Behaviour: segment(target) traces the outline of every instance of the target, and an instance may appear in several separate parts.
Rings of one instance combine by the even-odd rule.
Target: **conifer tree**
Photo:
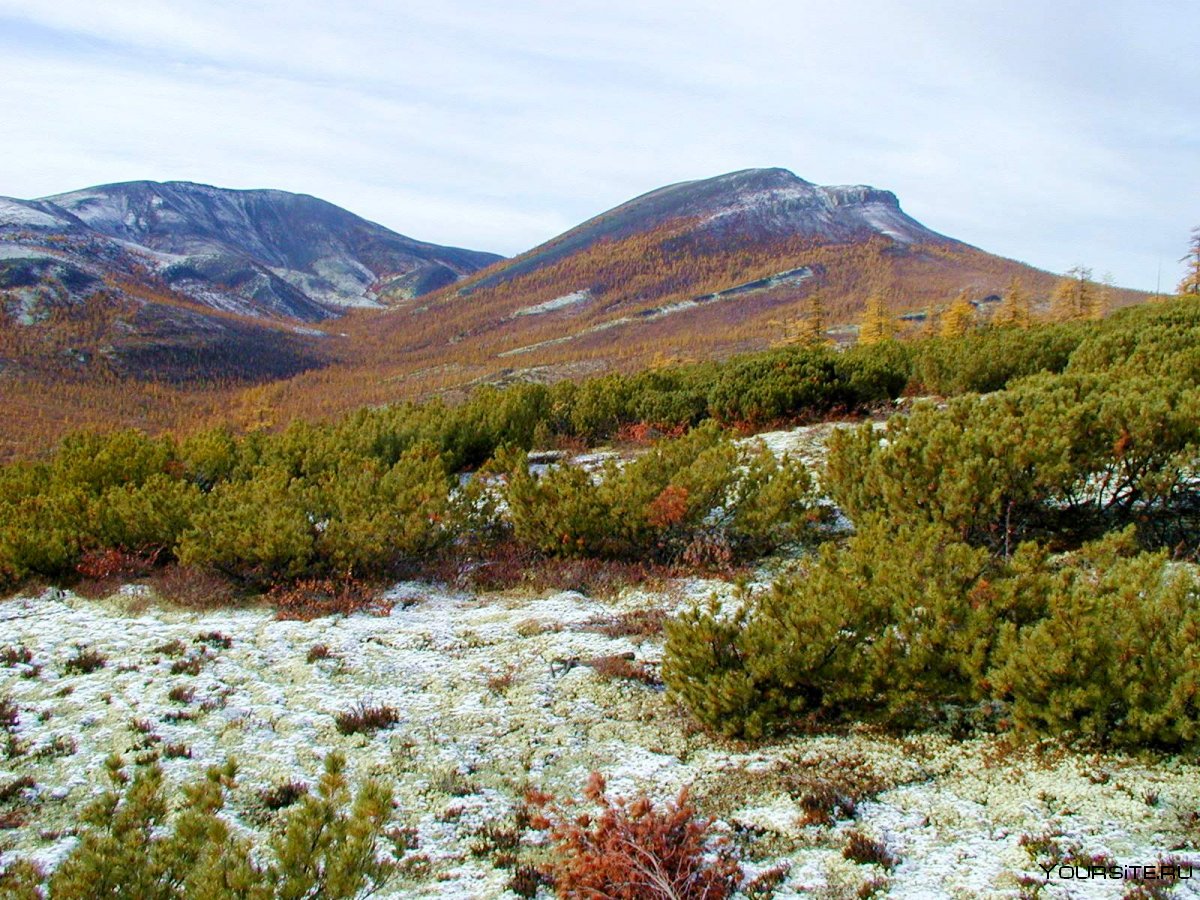
[[[1051,318],[1058,322],[1080,321],[1094,317],[1099,304],[1097,287],[1092,280],[1092,269],[1081,266],[1076,266],[1069,270],[1056,287],[1051,299]]]
[[[1102,319],[1110,309],[1113,301],[1114,279],[1111,273],[1105,272],[1095,290],[1088,309],[1088,318],[1094,320]]]
[[[1010,282],[998,307],[991,322],[997,327],[1007,327],[1027,329],[1032,325],[1032,317],[1030,299],[1019,278],[1014,277]]]
[[[939,312],[934,306],[931,305],[926,307],[922,326],[919,333],[921,337],[929,338],[937,336],[940,332],[941,316]]]
[[[882,342],[893,337],[896,331],[896,323],[894,318],[887,309],[886,301],[882,292],[875,291],[867,299],[865,311],[858,337],[858,344],[869,345]]]
[[[1188,251],[1179,261],[1185,263],[1185,273],[1177,289],[1178,293],[1182,296],[1200,296],[1200,226],[1193,228]]]
[[[806,300],[803,313],[789,342],[801,346],[816,346],[828,343],[825,333],[827,326],[827,319],[824,299],[819,291],[814,291]]]
[[[975,322],[975,309],[969,298],[968,291],[962,290],[952,303],[942,319],[939,331],[941,336],[950,338],[963,336],[973,329]]]

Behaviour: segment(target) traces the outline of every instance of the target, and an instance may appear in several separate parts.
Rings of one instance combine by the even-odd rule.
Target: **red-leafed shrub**
[[[561,853],[554,874],[558,896],[570,900],[724,900],[732,895],[742,878],[742,869],[725,846],[709,839],[710,820],[698,818],[684,788],[676,799],[659,808],[644,796],[632,801],[608,798],[604,779],[599,773],[593,773],[583,794],[600,809],[594,814],[579,814],[572,818],[560,809],[551,818],[551,834]]]
[[[318,579],[301,580],[272,587],[265,597],[275,609],[277,618],[283,620],[293,619],[305,621],[320,617],[338,614],[345,615],[362,612],[378,615],[389,615],[392,603],[383,599],[371,588],[356,579]]]
[[[650,525],[656,528],[665,528],[682,522],[688,514],[688,491],[686,487],[675,485],[669,485],[647,506],[647,520]]]
[[[663,437],[678,437],[687,432],[687,424],[654,424],[643,421],[625,424],[619,427],[615,436],[618,441],[640,444],[648,444]]]
[[[141,554],[113,548],[101,550],[93,550],[84,553],[76,566],[76,571],[87,579],[102,580],[120,577],[136,577],[144,575],[153,568],[160,551],[156,550],[147,554]]]

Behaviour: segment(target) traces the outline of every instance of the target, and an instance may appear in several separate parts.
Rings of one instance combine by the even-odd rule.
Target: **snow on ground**
[[[539,315],[560,310],[585,303],[591,299],[591,292],[587,289],[581,289],[541,303],[521,308],[512,313],[510,318],[533,315]]]
[[[784,222],[789,216],[810,218],[814,216],[813,208],[819,208],[823,198],[823,189],[815,185],[805,183],[800,185],[776,187],[750,191],[735,192],[728,202],[705,218],[704,224],[724,218],[757,211],[766,214],[773,214]],[[788,205],[798,207],[795,211],[788,209]]]
[[[164,759],[169,779],[190,780],[207,765],[236,756],[241,772],[230,810],[244,828],[263,825],[255,792],[296,776],[313,783],[327,751],[345,752],[353,777],[384,777],[397,789],[397,823],[415,827],[429,869],[392,885],[390,897],[505,898],[509,874],[472,849],[484,824],[509,818],[527,784],[564,796],[577,796],[589,771],[602,770],[615,794],[640,792],[665,800],[689,783],[699,803],[741,847],[753,872],[786,860],[792,867],[779,898],[814,890],[828,896],[854,896],[860,885],[876,877],[897,897],[1017,897],[1020,877],[1043,878],[1020,840],[1063,833],[1058,842],[1129,865],[1149,864],[1170,851],[1196,856],[1200,829],[1186,817],[1200,808],[1200,768],[1194,759],[1147,759],[1006,748],[996,740],[952,741],[936,734],[897,738],[864,733],[800,738],[753,747],[700,734],[661,690],[635,681],[606,681],[584,664],[556,676],[553,661],[627,652],[652,665],[661,659],[661,639],[610,638],[583,625],[621,612],[655,606],[670,611],[713,594],[732,597],[731,585],[693,579],[625,593],[608,603],[573,592],[463,594],[413,582],[392,588],[393,613],[288,622],[258,608],[195,614],[161,606],[135,588],[101,603],[54,591],[0,604],[0,647],[27,646],[36,666],[0,666],[0,694],[18,703],[20,756],[0,761],[0,786],[26,774],[36,779],[26,826],[0,833],[6,860],[16,851],[52,865],[73,845],[68,833],[82,804],[99,789],[104,757],[118,751],[131,760],[148,740],[137,728],[190,749],[191,759]],[[882,793],[859,802],[856,821],[806,825],[798,799],[780,786],[792,771],[822,772],[846,760],[881,779]],[[339,734],[333,716],[361,702],[393,705],[401,714],[397,725],[372,736]],[[893,872],[851,862],[841,854],[851,827],[883,840],[901,860]],[[1120,897],[1120,884],[1053,879],[1044,896]],[[82,645],[103,653],[107,665],[91,674],[64,674],[64,664]],[[333,658],[307,662],[315,644],[327,644]],[[1175,896],[1200,896],[1190,881]],[[199,659],[196,675],[180,663]]]
[[[750,444],[759,441],[777,456],[788,455],[803,462],[812,470],[818,470],[825,458],[825,447],[830,435],[837,429],[857,426],[857,422],[827,422],[790,429],[760,433],[744,439],[742,443]]]

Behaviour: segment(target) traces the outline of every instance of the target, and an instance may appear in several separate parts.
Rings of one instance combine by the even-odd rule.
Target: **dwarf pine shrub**
[[[258,852],[219,815],[235,782],[236,766],[232,763],[209,769],[205,778],[184,787],[177,810],[167,798],[161,769],[155,763],[128,776],[119,757],[105,763],[111,787],[82,812],[80,841],[49,877],[27,863],[10,866],[0,878],[0,891],[6,896],[52,900],[89,900],[96,897],[134,897],[144,900],[279,900],[312,897],[346,900],[374,894],[393,876],[395,861],[380,855],[381,838],[391,811],[391,793],[378,782],[367,782],[352,799],[344,771],[344,758],[330,753],[316,791],[300,794],[288,809],[282,829]]]
[[[723,435],[714,424],[707,423],[680,438],[660,441],[649,452],[623,465],[611,460],[595,475],[570,464],[556,466],[539,477],[530,472],[524,453],[508,452],[497,459],[507,471],[504,496],[515,539],[546,554],[675,561],[700,534],[718,532],[741,555],[760,552],[801,537],[818,516],[811,478],[802,464],[790,459],[778,460],[764,447],[741,448]]]
[[[1134,553],[1130,532],[1087,547],[1074,560],[1054,565],[1043,617],[1025,627],[1005,631],[986,677],[992,695],[1008,703],[1015,727],[1027,733],[1062,734],[1103,744],[1176,748],[1200,741],[1200,592],[1195,573],[1169,564],[1164,553]]]
[[[1004,561],[936,526],[895,529],[873,521],[842,548],[826,547],[804,575],[778,584],[767,595],[745,599],[735,611],[700,606],[667,623],[662,679],[706,726],[730,735],[756,738],[809,721],[867,720],[903,727],[934,723],[954,709],[969,711],[984,703],[1023,733],[1055,735],[1105,746],[1189,747],[1200,739],[1200,591],[1195,573],[1170,564],[1164,554],[1138,553],[1132,530],[1104,539],[1068,557],[1053,557],[1036,544],[1025,544]]]
[[[929,527],[896,533],[879,524],[855,534],[844,549],[827,545],[805,575],[777,583],[767,595],[749,598],[731,615],[711,606],[693,609],[666,625],[667,642],[663,665],[663,681],[707,726],[733,736],[760,737],[807,717],[836,718],[883,717],[916,721],[938,702],[970,702],[976,694],[971,681],[1000,611],[974,603],[976,587],[988,568],[988,555],[956,541],[945,530]]]
[[[924,404],[906,416],[893,416],[884,435],[866,426],[833,434],[823,482],[841,509],[855,522],[874,515],[899,523],[931,523],[949,528],[970,542],[1007,550],[1022,537],[1055,530],[1082,531],[1118,528],[1135,519],[1156,516],[1190,490],[1189,471],[1200,450],[1200,390],[1186,383],[1143,376],[1126,378],[1104,375],[1037,376],[993,395],[956,397],[944,409]]]

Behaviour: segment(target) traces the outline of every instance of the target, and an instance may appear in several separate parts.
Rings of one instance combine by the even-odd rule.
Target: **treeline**
[[[869,426],[837,432],[831,440],[822,484],[857,530],[848,543],[826,545],[801,578],[780,582],[769,595],[748,599],[736,613],[701,608],[669,625],[663,678],[704,723],[729,734],[754,737],[815,723],[864,720],[904,726],[947,723],[959,729],[996,728],[1061,735],[1105,745],[1181,747],[1200,741],[1200,586],[1194,568],[1177,564],[1200,555],[1200,301],[1181,301],[1126,311],[1087,330],[1062,368],[1019,379],[986,396],[969,394],[890,419],[885,434]],[[963,369],[952,366],[946,385],[957,383]],[[948,354],[970,344],[942,344]]]

